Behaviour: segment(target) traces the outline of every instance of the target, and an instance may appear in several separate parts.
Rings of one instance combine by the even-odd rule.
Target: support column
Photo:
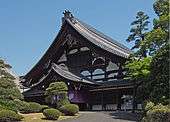
[[[93,78],[93,74],[91,73],[93,73],[91,69],[90,71],[91,77],[90,75],[92,81]]]
[[[106,72],[107,68],[107,61],[106,63],[107,60],[105,56],[105,60],[104,64],[105,62],[104,72],[105,82],[107,78],[107,70]]]
[[[123,77],[123,73],[122,64],[120,64],[122,63],[118,64],[119,70],[118,68],[118,72],[117,79],[122,79]]]
[[[136,84],[133,89],[133,106],[132,113],[134,113],[136,108],[136,95],[137,89]]]
[[[102,110],[104,110],[104,100],[103,99],[104,95],[102,94],[104,94],[103,91],[103,89],[101,95],[101,100]]]
[[[117,99],[116,97],[117,101],[117,110],[121,110],[121,93],[117,92]]]

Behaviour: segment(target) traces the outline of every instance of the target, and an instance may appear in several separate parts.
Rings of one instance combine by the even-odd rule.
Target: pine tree
[[[0,99],[11,100],[18,99],[22,99],[22,95],[16,85],[14,81],[15,79],[16,78],[7,71],[11,68],[13,68],[10,65],[5,63],[4,60],[0,59]]]
[[[140,11],[138,13],[137,11],[136,20],[131,23],[132,29],[131,27],[130,33],[131,33],[128,37],[126,41],[130,42],[133,41],[135,42],[135,45],[131,48],[133,49],[137,49],[138,51],[134,54],[137,56],[142,57],[146,57],[146,52],[147,54],[145,47],[140,48],[140,45],[144,39],[146,32],[148,29],[148,25],[150,22],[148,21],[149,17],[149,16],[144,13],[145,12]]]

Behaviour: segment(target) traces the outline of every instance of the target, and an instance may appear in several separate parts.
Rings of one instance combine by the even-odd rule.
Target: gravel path
[[[135,115],[129,112],[115,112],[117,111],[113,112],[114,111],[110,112],[106,112],[102,111],[104,112],[80,112],[80,116],[76,118],[73,119],[63,120],[59,122],[137,122],[137,115]]]

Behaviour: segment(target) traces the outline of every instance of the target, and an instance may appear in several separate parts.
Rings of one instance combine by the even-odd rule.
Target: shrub
[[[43,115],[47,118],[45,119],[53,120],[57,120],[61,114],[59,110],[51,108],[52,109],[46,109],[43,111]]]
[[[56,95],[60,92],[63,91],[67,91],[68,90],[67,85],[63,82],[53,82],[53,84],[52,82],[46,90],[45,95]]]
[[[22,113],[30,113],[31,109],[30,111],[30,106],[28,102],[22,101],[18,99],[15,99],[14,101],[16,105],[18,110]]]
[[[13,111],[17,112],[18,110],[16,104],[15,105],[14,101],[10,100],[6,100],[2,99],[0,101],[0,109],[12,110]]]
[[[59,108],[64,105],[69,103],[68,97],[67,94],[68,89],[67,85],[63,82],[54,82],[50,84],[48,88],[47,88],[45,92],[46,98],[47,99],[45,99],[47,103],[52,104],[52,105],[57,107],[58,108]]]
[[[22,101],[18,99],[15,99],[14,101],[16,105],[18,110],[22,113],[35,113],[42,112],[42,106],[39,104],[35,102],[28,102]]]
[[[64,95],[64,93],[62,97],[64,98],[57,101],[57,108],[59,108],[65,105],[70,104],[70,103],[67,97],[67,94]]]
[[[41,105],[41,110],[43,113],[43,110],[51,108],[49,106],[45,105]]]
[[[170,121],[168,117],[170,114],[170,109],[166,106],[162,106],[164,105],[160,104],[153,107],[153,108],[147,111],[146,116],[143,120],[145,122],[169,122]]]
[[[0,111],[3,110],[9,110],[4,106],[0,105]]]
[[[79,107],[77,105],[73,104],[69,104],[62,106],[60,109],[60,111],[66,115],[71,115],[72,116],[79,112]]]
[[[153,107],[156,105],[152,102],[147,102],[145,108],[146,111],[153,109]]]
[[[31,113],[36,113],[41,112],[42,108],[40,104],[35,102],[29,102],[30,112]]]
[[[16,121],[20,121],[23,117],[15,112],[10,110],[1,110],[0,113],[0,121],[3,122],[7,122]]]

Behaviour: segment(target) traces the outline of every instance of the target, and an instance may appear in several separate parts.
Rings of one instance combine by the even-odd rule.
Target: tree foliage
[[[148,29],[148,25],[150,22],[148,21],[149,17],[149,16],[144,13],[145,12],[139,11],[136,16],[136,20],[131,23],[132,29],[131,27],[130,33],[132,33],[128,36],[127,41],[129,42],[134,41],[135,43],[135,45],[131,48],[134,49],[138,49],[138,51],[134,54],[138,54],[136,55],[140,56],[146,57],[146,51],[145,47],[140,48],[140,45],[144,39],[146,32]]]
[[[154,10],[158,17],[153,20],[153,29],[145,34],[145,38],[141,42],[138,47],[138,50],[145,49],[147,53],[146,58],[143,58],[135,57],[136,55],[132,56],[130,61],[128,62],[127,63],[126,67],[129,68],[128,72],[129,76],[133,79],[139,80],[143,80],[142,88],[144,99],[148,99],[153,101],[153,102],[157,103],[162,102],[160,103],[165,103],[166,100],[169,99],[169,62],[170,64],[169,55],[169,26],[169,1],[167,0],[157,0],[153,5]],[[140,54],[137,50],[137,55]]]
[[[169,45],[165,45],[159,50],[157,52],[154,57],[153,56],[152,62],[150,66],[151,70],[150,77],[150,82],[147,83],[147,85],[149,89],[150,94],[149,95],[150,99],[155,102],[158,103],[160,102],[164,104],[167,104],[167,99],[169,99],[169,65],[170,61],[169,56],[170,52],[169,51]]]
[[[154,10],[157,15],[157,16],[168,15],[169,13],[169,1],[167,0],[157,0],[153,5]]]
[[[131,60],[127,62],[126,67],[127,68],[128,68],[127,76],[134,79],[135,80],[143,79],[147,77],[148,77],[148,76],[150,73],[150,66],[151,58],[144,58],[144,59],[140,61],[136,59],[131,59]]]
[[[148,87],[149,98],[156,103],[163,102],[161,103],[165,103],[166,100],[169,99],[169,62],[170,64],[169,55],[169,45],[170,47],[168,40],[169,42],[169,1],[167,0],[158,0],[154,3],[153,7],[155,12],[158,16],[158,18],[153,20],[154,27],[151,33],[148,33],[146,42],[148,46],[148,48],[152,49],[153,53],[152,51],[153,56],[152,57],[152,61],[150,66],[151,70],[150,77],[150,81],[146,84]],[[153,44],[154,46],[156,48],[153,48]]]
[[[67,85],[63,82],[53,82],[53,84],[52,82],[46,90],[45,95],[47,95],[46,100],[46,102],[56,106],[57,108],[61,107],[61,106],[69,103],[67,93],[68,89]]]
[[[18,99],[22,99],[22,95],[16,85],[14,81],[15,79],[15,77],[11,75],[8,71],[11,67],[10,65],[5,63],[1,58],[0,61],[0,99],[6,99],[11,100]]]
[[[63,82],[54,82],[49,85],[49,86],[46,90],[45,95],[58,95],[60,93],[66,92],[68,90],[67,85]]]

